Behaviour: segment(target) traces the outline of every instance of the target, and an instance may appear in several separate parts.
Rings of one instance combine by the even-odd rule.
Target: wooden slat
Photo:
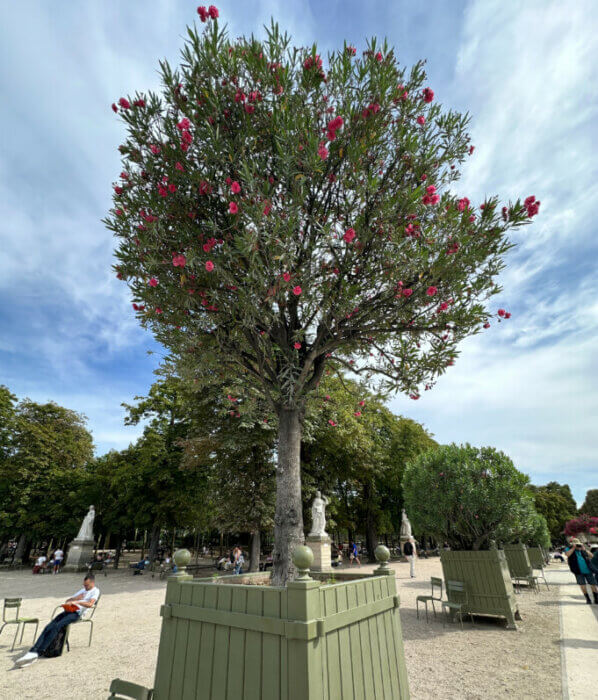
[[[230,628],[218,624],[215,629],[213,667],[212,674],[212,684],[210,700],[224,700],[227,698],[228,674],[228,667],[230,647],[229,644]],[[217,585],[218,594],[217,601],[217,610],[230,611],[232,603],[232,586],[226,585]]]
[[[202,623],[191,620],[188,623],[188,633],[183,680],[183,687],[182,700],[195,700],[196,696],[197,682],[197,674],[199,665],[200,649],[202,630]],[[189,603],[194,606],[200,607],[203,605],[205,590],[205,586],[193,585],[188,586],[188,588],[192,591]],[[182,603],[187,602],[182,595],[181,600]]]
[[[244,664],[244,677],[243,700],[261,700],[262,688],[262,639],[263,635],[259,632],[247,630],[246,634]],[[263,592],[261,587],[255,587],[247,591],[247,601],[246,610],[248,614],[259,615],[263,615]]]
[[[170,698],[169,691],[174,660],[175,645],[174,643],[178,621],[174,619],[163,619],[162,626],[154,687],[156,696],[166,699]],[[166,604],[172,603],[176,603],[180,602],[181,587],[179,583],[169,581],[167,586],[166,599]]]
[[[262,700],[277,700],[282,697],[281,660],[281,637],[276,635],[264,633],[262,637],[262,667],[261,671],[262,685]],[[281,616],[281,602],[282,596],[279,592],[266,589],[263,592],[263,615],[275,618]]]
[[[216,627],[213,623],[203,622],[201,628],[200,655],[199,653],[197,674],[200,681],[197,685],[196,700],[211,697],[214,644]],[[205,586],[205,590],[203,604],[203,608],[208,609],[215,609],[217,604],[218,591],[219,585],[213,584],[210,586]]]

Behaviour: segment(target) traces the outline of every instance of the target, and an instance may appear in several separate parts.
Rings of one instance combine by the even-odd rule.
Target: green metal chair
[[[93,627],[93,617],[101,597],[101,592],[93,607],[86,609],[90,611],[86,613],[87,617],[80,618],[77,620],[69,624],[66,629],[65,641],[68,649],[69,633],[71,626],[83,623],[90,623],[90,632],[88,646],[91,646]],[[57,611],[63,609],[61,605],[55,608],[52,614],[51,619],[55,618]]]
[[[427,604],[429,600],[432,604],[434,615],[435,618],[436,616],[434,601],[442,603],[443,582],[441,578],[431,577],[431,595],[419,595],[416,599],[416,609],[417,619],[419,619],[419,601],[425,604],[426,622],[428,622],[428,615]],[[435,588],[439,588],[439,595],[435,597]]]
[[[148,700],[152,700],[153,695],[153,691],[137,684],[118,679],[114,679],[110,686],[110,693],[108,700],[115,699]]]
[[[19,643],[22,642],[25,626],[27,624],[35,624],[34,641],[36,637],[39,624],[39,618],[31,618],[19,617],[19,613],[22,601],[22,598],[5,598],[4,600],[2,620],[3,624],[0,628],[0,634],[7,625],[13,624],[17,625],[16,631],[11,650],[13,652],[20,629],[21,633]],[[7,619],[7,610],[14,610],[14,618]]]
[[[463,629],[463,608],[467,606],[467,593],[465,583],[460,581],[447,580],[446,583],[447,601],[442,601],[442,609],[445,613],[443,621],[443,626],[445,626],[449,610],[454,614],[458,614],[462,631]],[[472,625],[474,625],[473,617],[470,613]]]

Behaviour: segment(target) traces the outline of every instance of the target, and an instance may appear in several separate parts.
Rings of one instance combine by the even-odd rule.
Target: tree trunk
[[[276,505],[275,516],[272,585],[281,586],[294,579],[295,571],[291,558],[293,549],[304,542],[301,488],[300,454],[301,434],[300,409],[287,409],[283,407],[279,411],[278,460],[276,472]]]
[[[148,550],[148,557],[149,561],[153,563],[158,556],[159,543],[160,533],[160,526],[156,523],[154,523],[151,530],[150,539]]]
[[[122,545],[123,538],[121,534],[117,534],[117,542],[116,546],[114,564],[114,568],[117,569],[118,567],[121,555]]]
[[[250,555],[249,572],[257,572],[259,568],[261,546],[261,542],[260,529],[251,532],[250,551]]]
[[[371,563],[376,563],[376,560],[374,552],[378,544],[378,540],[375,517],[372,506],[372,495],[370,485],[366,483],[364,490],[364,497],[366,512],[366,533],[366,545],[368,557],[368,561]]]

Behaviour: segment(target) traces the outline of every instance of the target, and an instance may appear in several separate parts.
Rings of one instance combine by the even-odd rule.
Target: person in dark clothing
[[[593,571],[594,566],[591,559],[584,546],[578,538],[571,538],[569,547],[565,549],[569,567],[574,575],[579,586],[586,599],[586,604],[591,604],[589,593],[586,589],[586,585],[590,585],[592,589],[594,598],[594,603],[598,605],[598,587],[596,577]]]
[[[87,574],[84,579],[83,588],[70,598],[65,601],[64,611],[54,618],[44,629],[30,651],[25,654],[16,661],[17,666],[28,665],[36,661],[46,650],[62,628],[80,619],[87,609],[93,607],[99,598],[100,592],[96,586],[93,574]]]
[[[410,575],[413,579],[415,576],[415,559],[417,555],[416,547],[414,538],[410,537],[408,541],[403,545],[403,553],[409,562],[410,564]]]

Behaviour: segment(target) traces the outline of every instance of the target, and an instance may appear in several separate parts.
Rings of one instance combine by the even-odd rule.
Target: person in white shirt
[[[95,585],[95,580],[93,574],[87,574],[84,579],[82,589],[66,600],[63,606],[65,610],[57,616],[46,626],[30,651],[15,661],[18,666],[35,662],[39,657],[49,646],[61,629],[81,618],[87,610],[95,605],[100,595],[100,591]]]
[[[64,557],[64,551],[59,548],[54,551],[53,560],[53,573],[56,574],[58,573]]]

